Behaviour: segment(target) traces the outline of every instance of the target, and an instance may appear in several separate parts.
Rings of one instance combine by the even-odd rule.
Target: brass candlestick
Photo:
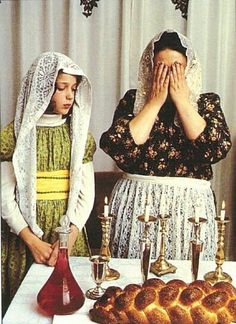
[[[190,240],[191,246],[191,256],[192,268],[191,266],[192,274],[192,279],[193,281],[197,279],[198,272],[199,268],[199,264],[200,254],[202,251],[203,247],[203,243],[200,239],[200,235],[201,225],[207,221],[205,218],[199,218],[199,221],[196,222],[196,219],[193,217],[188,219],[193,225],[193,237],[191,241]]]
[[[104,216],[104,214],[101,215],[103,216],[98,216],[101,221],[102,231],[102,242],[100,251],[100,255],[104,256],[108,258],[108,261],[106,271],[105,280],[109,281],[110,280],[115,280],[119,278],[120,277],[120,273],[116,270],[110,268],[108,264],[111,258],[111,255],[109,245],[110,227],[112,219],[111,215],[109,216]]]
[[[160,276],[164,275],[168,273],[175,273],[177,268],[173,265],[166,261],[165,256],[165,242],[166,230],[167,222],[170,217],[171,216],[165,215],[163,216],[159,216],[158,218],[160,221],[161,244],[160,250],[160,254],[158,258],[155,262],[151,263],[151,266],[150,271],[158,276]]]
[[[225,260],[224,248],[224,244],[225,230],[226,226],[225,224],[229,222],[229,219],[227,219],[221,220],[220,217],[216,217],[215,219],[217,222],[218,234],[217,249],[215,258],[215,262],[217,266],[215,270],[207,273],[204,275],[204,279],[212,284],[214,284],[221,281],[232,282],[232,279],[230,275],[222,271],[222,266]]]
[[[143,223],[144,223],[144,229],[142,235],[140,239],[140,253],[141,267],[142,279],[144,283],[148,278],[148,274],[150,266],[150,262],[152,250],[152,243],[149,236],[150,236],[149,230],[151,223],[156,221],[156,218],[152,216],[149,216],[149,220],[145,222],[145,217],[146,216],[142,215],[138,217],[138,220]]]

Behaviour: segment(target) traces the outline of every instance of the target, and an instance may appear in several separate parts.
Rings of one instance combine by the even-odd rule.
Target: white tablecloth
[[[33,264],[21,285],[6,313],[3,319],[3,324],[69,324],[80,323],[82,324],[91,323],[88,313],[95,302],[86,298],[85,303],[82,308],[72,315],[62,316],[46,317],[38,312],[36,299],[39,291],[46,281],[53,270],[53,268],[37,264]],[[109,286],[114,285],[124,288],[127,284],[134,283],[141,283],[141,279],[140,260],[136,259],[112,259],[109,264],[110,267],[119,271],[121,275],[119,280],[113,281],[105,281],[102,286],[105,288]],[[94,287],[95,285],[91,277],[90,263],[88,258],[76,257],[70,257],[70,267],[81,288],[85,293],[87,289]],[[172,279],[178,278],[188,282],[192,282],[191,267],[191,261],[172,261],[170,262],[178,268],[175,274],[169,274],[161,277],[162,280],[166,282]],[[215,262],[203,261],[200,264],[198,279],[202,279],[206,272],[215,270]],[[236,286],[236,262],[232,262],[226,261],[223,266],[224,271],[231,275],[233,279],[232,285]],[[148,277],[157,277],[150,273]]]

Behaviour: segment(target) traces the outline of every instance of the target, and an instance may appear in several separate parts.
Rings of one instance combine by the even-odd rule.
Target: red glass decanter
[[[37,296],[37,300],[39,307],[47,316],[60,315],[64,315],[69,314],[74,312],[83,306],[85,299],[84,294],[75,279],[72,273],[69,265],[68,254],[68,239],[70,231],[69,223],[69,219],[67,215],[64,215],[60,221],[61,227],[56,228],[56,230],[59,234],[59,249],[57,261],[54,269],[51,275],[43,287],[42,287]]]

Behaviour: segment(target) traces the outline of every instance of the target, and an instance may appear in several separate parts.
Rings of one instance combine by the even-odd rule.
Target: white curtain
[[[138,63],[144,47],[155,34],[166,28],[174,28],[190,37],[202,63],[203,71],[204,91],[211,91],[216,92],[220,95],[224,112],[230,128],[234,145],[226,159],[214,166],[215,176],[212,183],[219,204],[225,198],[227,211],[232,223],[228,225],[227,254],[229,259],[236,259],[233,244],[229,244],[235,237],[236,221],[233,219],[236,199],[235,144],[236,100],[235,96],[236,74],[234,60],[236,56],[235,39],[235,0],[189,0],[188,19],[182,18],[180,10],[176,10],[171,0],[99,0],[98,7],[93,9],[92,16],[86,18],[82,13],[83,8],[80,4],[80,0],[2,0],[0,4],[1,86],[1,126],[13,120],[16,100],[20,85],[20,81],[35,58],[43,51],[59,51],[69,56],[78,63],[89,77],[93,86],[93,109],[91,121],[91,129],[98,145],[101,134],[110,126],[114,110],[120,98],[130,88],[136,87]],[[116,170],[114,162],[98,148],[95,157],[95,171],[107,171]]]
[[[236,259],[235,247],[236,245],[236,223],[234,211],[236,207],[236,172],[235,168],[236,164],[236,100],[236,66],[235,62],[236,52],[236,4],[235,0],[218,0],[196,1],[193,0],[189,2],[189,11],[187,27],[187,34],[190,38],[197,49],[202,64],[204,92],[215,92],[220,95],[222,107],[229,127],[231,131],[233,146],[227,158],[218,163],[214,167],[214,177],[212,183],[216,196],[219,210],[221,206],[222,200],[226,201],[227,214],[232,221],[227,225],[226,240],[226,248],[228,259]]]

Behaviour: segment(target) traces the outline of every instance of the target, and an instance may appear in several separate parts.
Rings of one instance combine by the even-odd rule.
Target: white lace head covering
[[[187,64],[185,71],[186,80],[190,90],[190,100],[193,105],[197,108],[197,101],[202,90],[202,83],[201,70],[200,63],[193,48],[190,40],[175,30],[171,29],[168,29],[156,35],[149,43],[142,54],[139,66],[138,79],[138,83],[135,102],[134,107],[134,114],[137,115],[143,108],[149,96],[151,90],[152,82],[154,51],[154,44],[159,41],[161,37],[164,32],[176,32],[181,42],[182,46],[186,48]]]
[[[70,178],[70,190],[67,213],[69,217],[74,214],[81,184],[81,169],[89,124],[91,109],[91,101],[92,99],[90,82],[78,65],[65,55],[55,52],[45,52],[40,55],[31,66],[23,80],[17,102],[14,124],[14,129],[16,137],[16,144],[15,151],[13,155],[13,164],[17,182],[17,197],[22,215],[34,233],[40,237],[43,233],[36,223],[36,174],[37,170],[36,161],[36,124],[47,108],[54,92],[55,83],[59,70],[63,70],[63,72],[82,76],[82,79],[78,86],[75,97],[71,119],[71,138],[72,142],[71,151]]]

